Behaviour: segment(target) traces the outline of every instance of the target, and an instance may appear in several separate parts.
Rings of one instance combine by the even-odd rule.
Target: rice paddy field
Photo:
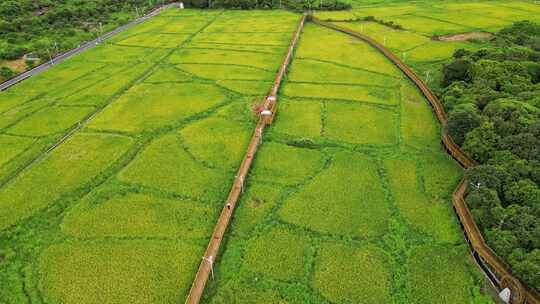
[[[314,15],[323,20],[332,21],[339,25],[370,36],[390,49],[417,72],[431,87],[437,88],[441,76],[440,65],[448,60],[457,49],[478,50],[484,46],[484,41],[480,39],[445,41],[439,41],[432,38],[438,36],[476,32],[489,32],[493,33],[517,21],[528,20],[540,23],[540,6],[537,1],[521,0],[506,1],[498,0],[475,1],[465,0],[444,1],[430,0],[411,1],[365,0],[351,0],[353,9],[349,11],[327,12],[319,12]],[[362,19],[371,15],[377,20],[385,22],[392,22],[403,29],[397,29],[372,21],[363,21]]]
[[[170,10],[118,36],[0,94],[0,303],[178,303],[184,300],[222,205],[246,148],[255,123],[250,106],[255,96],[263,96],[270,89],[299,19],[298,15],[282,11],[260,12]]]
[[[168,10],[0,94],[0,303],[183,303],[256,124],[253,104],[269,91],[301,15],[283,11]],[[278,113],[272,126],[267,130],[215,268],[215,279],[208,282],[202,303],[490,303],[480,292],[484,280],[472,261],[450,205],[450,196],[463,172],[440,146],[440,128],[425,98],[405,76],[382,55],[361,40],[307,22],[279,96]],[[540,6],[528,1],[357,1],[351,11],[317,13],[318,17],[358,31],[381,41],[434,85],[438,76],[434,71],[458,48],[481,48],[479,41],[433,41],[431,36],[477,31],[494,31],[516,20],[539,20]],[[366,15],[401,25],[404,30],[396,30],[376,22],[356,21]]]
[[[278,117],[270,129],[256,160],[245,195],[239,206],[216,275],[205,295],[205,303],[481,303],[490,301],[479,295],[481,280],[467,253],[460,231],[449,204],[451,193],[461,175],[461,170],[439,145],[439,126],[423,96],[386,58],[368,45],[343,34],[308,23],[305,27],[285,85],[280,96]]]

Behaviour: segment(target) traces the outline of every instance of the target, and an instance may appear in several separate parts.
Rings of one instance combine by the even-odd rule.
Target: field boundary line
[[[487,245],[464,199],[466,193],[468,181],[464,177],[458,185],[452,196],[452,204],[473,257],[488,279],[499,291],[506,288],[511,289],[513,304],[540,304],[540,293],[513,276],[509,266]],[[476,166],[477,162],[466,154],[453,140],[448,133],[446,127],[448,118],[443,106],[436,96],[422,80],[410,68],[388,49],[370,37],[346,28],[327,22],[322,21],[312,16],[312,21],[319,25],[354,37],[366,42],[378,50],[397,66],[418,87],[429,102],[442,127],[441,140],[447,152],[462,166],[466,169]]]
[[[213,267],[219,253],[219,249],[239,199],[244,191],[245,182],[255,156],[259,147],[262,142],[263,132],[266,126],[271,123],[275,114],[277,98],[277,94],[292,57],[304,25],[307,15],[303,15],[298,23],[297,29],[294,33],[286,55],[275,78],[274,83],[264,103],[264,111],[259,115],[259,119],[249,144],[245,155],[239,168],[225,204],[218,219],[208,245],[193,281],[191,288],[185,302],[187,304],[195,304],[199,303],[210,275],[213,277]],[[269,116],[265,114],[266,110],[271,111]]]
[[[162,10],[176,6],[179,3],[175,2],[166,5],[158,6],[148,13],[127,23],[116,28],[111,31],[99,36],[94,40],[83,42],[77,47],[67,51],[35,67],[1,83],[0,84],[0,92],[5,90],[35,75],[47,70],[55,65],[64,61],[67,59],[79,54],[88,49],[93,48],[103,41],[115,35],[120,33],[133,26],[141,23],[159,14]]]
[[[53,144],[49,146],[18,169],[2,180],[0,180],[0,189],[5,186],[26,170],[28,170],[31,166],[45,158],[54,150],[69,139],[75,134],[89,124],[93,118],[99,114],[134,86],[144,81],[147,77],[176,51],[191,41],[192,38],[202,31],[218,18],[223,12],[218,13],[196,32],[194,33],[187,39],[178,44],[175,48],[171,49],[164,55],[154,62],[148,62],[149,66],[136,77],[132,79],[118,90],[109,98],[108,98],[106,103],[96,108],[94,112],[90,113],[82,120],[72,125],[60,139],[55,140]],[[140,62],[130,68],[133,68],[138,65],[145,65],[147,62]]]

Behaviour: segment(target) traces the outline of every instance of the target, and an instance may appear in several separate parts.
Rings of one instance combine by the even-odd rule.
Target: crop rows
[[[438,143],[439,127],[422,95],[381,55],[366,44],[330,30],[309,24],[305,28],[285,86],[281,93],[279,113],[255,161],[244,198],[238,208],[221,261],[216,268],[217,280],[211,283],[205,296],[205,302],[212,303],[437,303],[470,303],[481,298],[478,294],[479,278],[471,263],[462,257],[467,253],[448,202],[450,194],[460,175],[460,169],[444,152]],[[304,89],[298,84],[309,84],[310,88]]]
[[[251,113],[252,100],[266,93],[286,51],[299,16],[284,12],[231,12],[180,10],[171,9],[67,61],[0,94],[0,258],[1,302],[94,303],[98,302],[153,303],[179,302],[185,297],[224,199],[246,147],[255,122]],[[235,33],[221,35],[222,30],[231,28]],[[280,23],[271,22],[279,17]]]

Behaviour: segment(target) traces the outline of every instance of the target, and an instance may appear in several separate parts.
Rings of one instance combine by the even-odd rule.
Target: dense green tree
[[[478,127],[479,127],[482,121],[482,118],[478,109],[472,104],[461,104],[456,106],[450,114],[448,121],[447,128],[448,132],[457,144],[461,145],[464,143],[466,134]]]
[[[444,66],[443,71],[443,85],[446,86],[456,81],[470,81],[470,70],[472,63],[468,57],[462,58],[461,54],[457,53],[458,58],[450,63]]]
[[[463,145],[463,149],[467,152],[474,158],[478,160],[483,163],[487,161],[493,154],[497,150],[497,146],[500,139],[500,136],[495,132],[495,128],[493,122],[484,122],[481,126],[467,133]]]

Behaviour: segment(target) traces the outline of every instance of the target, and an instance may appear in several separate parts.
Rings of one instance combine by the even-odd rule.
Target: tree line
[[[540,25],[524,20],[498,32],[485,48],[472,52],[461,49],[455,52],[453,60],[443,67],[443,86],[441,100],[449,113],[448,132],[465,151],[481,164],[469,170],[466,174],[471,184],[466,200],[477,223],[490,247],[508,262],[515,274],[532,287],[540,290],[540,68]]]

